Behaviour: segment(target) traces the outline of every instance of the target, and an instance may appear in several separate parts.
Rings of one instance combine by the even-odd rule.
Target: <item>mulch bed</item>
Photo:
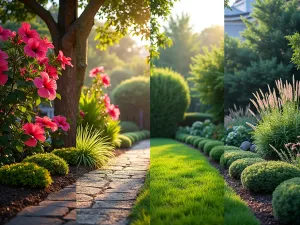
[[[234,189],[237,194],[246,202],[258,220],[260,221],[261,225],[279,225],[279,222],[275,219],[273,215],[272,202],[272,195],[264,194],[259,194],[253,193],[243,188],[240,180],[236,180],[232,179],[229,175],[228,170],[223,170],[218,163],[213,160],[208,156],[200,151],[200,153],[206,157],[211,164],[213,166],[223,175],[225,180],[230,187]],[[199,149],[197,149],[190,145],[188,145],[188,146],[193,148],[199,151]]]
[[[15,187],[3,185],[0,184],[0,225],[2,225],[9,221],[12,218],[19,212],[23,209],[28,206],[37,205],[47,197],[51,193],[56,192],[64,188],[69,185],[74,184],[78,178],[82,176],[86,173],[92,170],[86,167],[82,167],[70,166],[70,170],[68,175],[64,176],[52,176],[53,182],[48,188],[44,189],[40,189],[36,188],[36,189],[31,188]],[[125,152],[127,150],[120,150],[118,148],[115,152],[115,157]]]

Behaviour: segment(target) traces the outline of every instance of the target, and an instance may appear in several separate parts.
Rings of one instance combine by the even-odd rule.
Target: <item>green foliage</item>
[[[130,138],[124,135],[119,135],[119,138],[121,142],[120,148],[130,148],[132,146],[132,142]]]
[[[122,136],[126,137],[131,141],[131,145],[139,141],[146,139],[150,137],[150,132],[147,130],[143,130],[141,131],[131,132],[123,133]],[[127,144],[127,139],[126,141],[126,146]],[[122,144],[121,145],[122,147]]]
[[[273,192],[278,185],[284,181],[296,177],[300,177],[300,169],[290,164],[284,162],[274,161],[267,161],[265,162],[259,162],[245,168],[241,175],[241,180],[243,187],[251,191],[256,192],[265,192],[269,193]]]
[[[227,145],[231,145],[239,147],[243,141],[250,141],[251,137],[250,132],[247,128],[242,125],[238,126],[235,126],[228,128],[227,129],[228,134],[225,140],[225,142]]]
[[[219,161],[221,162],[220,163],[222,168],[227,168],[234,162],[239,159],[248,158],[259,158],[259,155],[254,153],[240,150],[236,151],[234,150],[224,151],[223,159]]]
[[[198,145],[198,147],[203,153],[204,149],[205,144],[209,142],[213,141],[215,140],[209,139],[205,139],[201,141],[200,141]]]
[[[65,161],[70,165],[75,166],[73,165],[77,165],[77,149],[73,147],[69,147],[71,148],[66,148],[54,149],[51,153],[56,155],[61,158]]]
[[[240,179],[241,177],[241,175],[244,169],[249,166],[258,162],[266,161],[264,159],[260,158],[242,158],[244,159],[239,159],[232,163],[229,168],[229,173],[232,178],[236,179]]]
[[[132,132],[139,131],[139,129],[138,125],[131,121],[121,121],[119,125],[120,125],[121,129],[121,133]]]
[[[219,162],[221,157],[224,153],[225,151],[236,150],[240,151],[241,150],[237,147],[233,146],[216,146],[212,148],[209,154],[212,159],[214,159],[214,160]]]
[[[48,187],[52,182],[52,180],[50,174],[48,170],[37,165],[33,163],[14,163],[16,164],[6,165],[1,167],[0,170],[0,183],[2,184],[14,186],[28,187],[35,188],[35,187],[44,188]]]
[[[208,49],[205,49],[203,54],[200,54],[193,58],[193,62],[191,66],[191,74],[194,76],[190,79],[194,82],[194,90],[198,92],[201,102],[211,106],[210,112],[212,113],[217,120],[222,121],[224,117],[224,45],[222,41],[221,47],[212,47],[211,53]]]
[[[150,82],[149,77],[144,77],[140,76],[138,77],[134,77],[130,79],[124,81],[115,88],[112,93],[112,99],[113,103],[119,106],[121,113],[121,120],[132,121],[138,124],[140,123],[140,117],[142,113],[143,119],[143,124],[140,124],[144,127],[149,128],[150,124],[149,125],[150,99]]]
[[[131,72],[131,71],[120,69],[115,69],[109,73],[110,81],[111,86],[109,88],[110,90],[114,90],[121,82],[131,78],[133,76]]]
[[[203,122],[208,119],[208,120],[212,120],[213,118],[214,117],[210,114],[206,113],[190,112],[189,112],[184,114],[184,119],[181,123],[180,121],[180,126],[192,126],[193,123],[198,121]]]
[[[101,131],[93,129],[94,128],[87,125],[85,127],[79,126],[77,129],[76,143],[77,155],[77,166],[82,165],[87,166],[91,168],[99,168],[105,164],[109,159],[109,158],[113,156],[113,146],[108,142],[106,138],[102,137]]]
[[[286,37],[289,42],[289,45],[292,47],[293,51],[292,59],[291,59],[294,64],[295,64],[298,69],[300,69],[300,32],[299,34],[298,32],[294,34]]]
[[[41,167],[42,167],[48,170],[51,174],[52,175],[64,175],[68,174],[69,170],[68,164],[67,164],[65,160],[54,154],[50,153],[45,153],[47,154],[38,154],[31,156],[28,157],[23,160],[23,162],[34,163]]]
[[[256,124],[257,120],[250,112],[249,109],[250,109],[250,105],[248,105],[245,109],[241,107],[237,108],[237,107],[235,104],[233,109],[229,109],[229,114],[224,116],[224,127],[227,128],[235,126],[239,126],[241,125],[245,127],[250,130],[251,129],[249,125],[247,125],[247,123],[254,124]]]
[[[293,178],[285,181],[278,186],[275,190],[272,195],[272,203],[274,214],[274,216],[278,219],[281,224],[288,224],[299,225],[300,223],[300,219],[299,221],[300,215],[299,207],[300,205],[300,179],[298,176],[297,178]]]
[[[258,123],[253,133],[253,138],[256,145],[256,149],[258,154],[265,158],[278,159],[279,157],[270,145],[277,149],[284,149],[284,145],[290,142],[295,143],[297,140],[297,136],[299,136],[300,124],[300,113],[298,107],[294,103],[290,103],[282,106],[282,110],[278,109],[275,109],[268,113],[262,116],[261,120]]]
[[[178,123],[182,121],[186,110],[190,102],[190,98],[189,91],[187,84],[181,75],[172,71],[168,69],[155,69],[151,72],[150,81],[151,82],[150,89],[150,98],[151,100],[150,105],[150,109],[151,137],[170,137],[174,136],[177,128]]]
[[[209,155],[211,150],[216,146],[224,146],[224,143],[220,141],[212,141],[205,143],[205,144],[203,148],[205,154]]]
[[[198,137],[198,135],[193,141],[191,144],[195,147],[198,148],[199,143],[203,140],[204,140],[206,139],[202,137]]]

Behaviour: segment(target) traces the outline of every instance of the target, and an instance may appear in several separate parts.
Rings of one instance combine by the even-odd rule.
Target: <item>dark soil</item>
[[[52,176],[53,182],[50,186],[44,189],[40,189],[36,188],[36,189],[31,188],[15,187],[3,185],[0,184],[0,225],[4,224],[12,218],[19,212],[23,209],[28,206],[37,205],[47,197],[50,193],[59,191],[69,185],[74,184],[79,177],[83,176],[87,172],[91,171],[89,168],[81,166],[82,167],[70,166],[70,171],[68,175],[64,176]],[[115,152],[115,157],[125,152],[127,150],[120,150],[118,148]]]
[[[260,221],[261,225],[279,225],[279,222],[275,219],[273,215],[272,202],[272,195],[270,194],[259,194],[253,193],[243,188],[240,180],[236,180],[232,179],[229,175],[228,170],[225,170],[220,167],[219,163],[213,160],[208,156],[201,152],[201,154],[205,156],[211,164],[213,166],[223,175],[225,180],[230,187],[234,189],[237,194],[247,203],[249,207],[257,218]],[[189,145],[189,147],[195,148],[194,147]]]

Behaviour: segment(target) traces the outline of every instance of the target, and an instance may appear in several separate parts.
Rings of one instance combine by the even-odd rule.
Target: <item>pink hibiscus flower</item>
[[[24,48],[25,53],[29,56],[35,58],[39,60],[41,60],[46,57],[46,54],[47,50],[44,44],[39,41],[39,40],[34,38],[30,38],[27,43],[27,44]]]
[[[45,134],[43,129],[40,125],[31,123],[26,123],[23,127],[24,133],[31,136],[24,144],[30,147],[35,147],[37,144],[38,139],[39,141],[44,142],[46,139],[47,138],[43,135]]]
[[[34,83],[35,85],[38,89],[38,94],[40,97],[47,98],[50,100],[54,100],[56,97],[56,93],[57,85],[55,80],[48,77],[50,76],[45,72],[41,72],[41,77],[38,77],[34,79]]]
[[[8,59],[8,54],[5,52],[1,50],[0,51],[0,59]]]
[[[106,87],[106,88],[110,86],[110,77],[106,74],[101,74],[102,84],[103,82],[104,87]]]
[[[31,30],[31,25],[29,23],[23,22],[21,27],[18,29],[18,33],[22,38],[25,43],[26,43],[30,40],[29,39],[35,38],[33,39],[38,39],[39,41],[39,35],[36,30]]]
[[[59,116],[54,116],[52,120],[55,124],[56,123],[58,127],[65,131],[68,131],[70,128],[70,126],[67,122],[66,118],[62,116],[58,115]]]
[[[116,106],[112,104],[113,105],[110,105],[107,109],[107,113],[111,116],[113,120],[118,120],[120,115],[120,111],[118,107],[119,106]]]
[[[38,59],[39,66],[40,65],[48,65],[49,61],[50,60],[46,57],[45,57],[41,59]]]
[[[8,79],[8,75],[4,74],[1,72],[0,73],[0,85],[5,85]]]
[[[5,41],[9,39],[10,36],[11,38],[11,32],[12,34],[11,30],[7,29],[4,29],[1,25],[0,27],[0,41]]]
[[[58,80],[59,79],[58,75],[57,70],[54,66],[48,65],[47,64],[45,71],[46,72],[50,75],[49,76],[55,80]]]
[[[104,96],[104,101],[106,109],[107,108],[110,106],[110,98],[106,93]]]
[[[89,76],[90,77],[94,77],[101,73],[104,73],[104,67],[102,66],[94,68],[90,71]]]
[[[47,37],[45,37],[45,38],[41,40],[47,48],[54,49],[54,46],[52,42],[47,39]]]
[[[58,129],[58,128],[57,124],[53,122],[50,118],[46,116],[42,117],[36,116],[35,121],[35,123],[41,126],[41,127],[45,127],[51,129],[53,133],[54,132]]]
[[[71,61],[71,58],[70,57],[66,57],[64,56],[62,51],[60,49],[59,51],[59,55],[58,53],[57,59],[60,63],[61,61],[61,66],[65,71],[65,65],[69,65],[69,66],[73,67],[73,66],[70,61]]]
[[[4,71],[8,71],[8,62],[4,59],[0,59],[0,85],[5,85],[8,79],[8,75],[3,73]]]

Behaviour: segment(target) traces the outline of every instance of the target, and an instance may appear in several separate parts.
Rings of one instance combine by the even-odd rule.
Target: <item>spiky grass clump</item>
[[[246,128],[250,127],[246,124],[248,123],[255,124],[256,122],[256,120],[254,116],[250,113],[249,108],[250,110],[250,105],[248,105],[245,109],[241,107],[238,108],[235,104],[233,109],[229,109],[229,115],[226,115],[224,118],[224,126],[227,127],[234,126],[238,126],[242,125],[246,127]]]
[[[95,169],[99,168],[105,164],[109,159],[109,158],[113,156],[113,147],[111,143],[107,142],[107,138],[102,136],[102,132],[91,127],[87,125],[85,127],[79,126],[77,129],[76,143],[77,155],[77,165],[83,165]]]

